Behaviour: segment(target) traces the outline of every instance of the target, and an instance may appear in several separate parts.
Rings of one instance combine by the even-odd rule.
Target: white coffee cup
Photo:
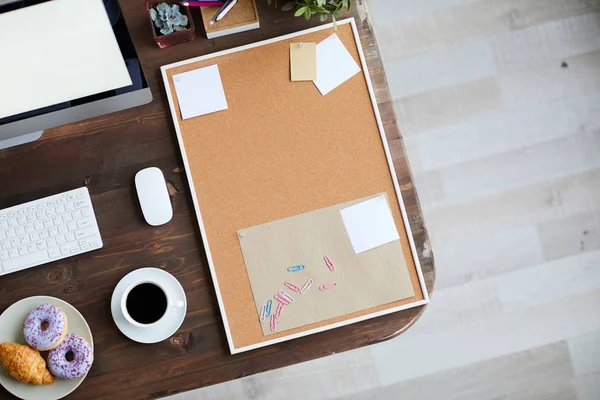
[[[169,308],[182,308],[185,304],[183,300],[174,300],[172,297],[162,284],[154,280],[149,280],[147,279],[138,281],[132,284],[125,290],[121,299],[121,310],[126,320],[131,324],[137,327],[144,328],[150,328],[160,323],[166,316],[169,312]],[[156,286],[162,290],[165,296],[167,303],[165,311],[161,317],[157,321],[148,324],[140,323],[132,318],[127,308],[127,300],[130,293],[134,288],[143,284],[151,284]]]

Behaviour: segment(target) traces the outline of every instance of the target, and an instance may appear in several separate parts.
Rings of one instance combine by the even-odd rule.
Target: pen
[[[196,7],[206,7],[223,6],[224,2],[226,1],[214,0],[199,0],[194,1],[184,1],[177,3],[183,6]]]
[[[212,25],[216,22],[223,18],[233,7],[237,2],[237,0],[227,0],[223,6],[219,9],[215,15],[211,20],[210,25]]]

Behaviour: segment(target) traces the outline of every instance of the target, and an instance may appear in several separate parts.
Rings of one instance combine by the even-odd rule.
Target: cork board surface
[[[261,325],[264,336],[280,332],[400,300],[414,295],[399,239],[355,255],[355,252],[339,211],[378,196],[367,197],[244,229],[237,232],[254,296],[257,319],[262,307],[268,300],[272,300],[273,315],[279,302],[274,299],[274,295],[282,290],[294,299],[293,303],[284,307],[277,321],[274,332],[271,328],[271,318],[265,319]],[[313,285],[303,294],[284,286],[284,282],[289,282],[301,289],[311,279]],[[290,272],[286,268],[301,264],[305,267],[301,271]],[[320,290],[320,286],[332,282],[337,285],[329,290]],[[324,260],[325,255],[333,264],[333,271],[329,268]],[[390,202],[385,198],[388,208]]]
[[[408,304],[425,299],[412,253],[365,78],[360,72],[324,97],[311,82],[290,82],[289,44],[298,40],[319,42],[334,33],[333,29],[325,29],[282,40],[169,68],[165,72],[176,121],[187,158],[189,174],[192,178],[196,198],[200,211],[208,248],[214,268],[231,338],[236,349],[307,331]],[[415,295],[408,298],[264,337],[256,313],[253,296],[237,234],[237,230],[377,194],[386,192],[400,237],[402,249]],[[182,121],[172,79],[173,75],[218,63],[229,108],[224,111]],[[357,63],[361,64],[351,25],[340,23],[337,34]]]
[[[214,32],[224,29],[228,29],[259,22],[258,12],[256,6],[256,0],[238,0],[238,3],[219,21],[212,25],[210,25],[210,21],[221,7],[201,7],[201,13],[206,33],[207,32]]]

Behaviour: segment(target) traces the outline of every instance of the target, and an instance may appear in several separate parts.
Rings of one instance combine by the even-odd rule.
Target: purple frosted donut
[[[86,374],[91,367],[93,360],[93,352],[91,347],[85,339],[75,334],[68,334],[63,342],[56,348],[50,351],[48,357],[48,368],[52,374],[61,379],[76,379]],[[72,353],[73,357],[70,362],[67,358],[68,353]]]
[[[55,306],[48,304],[42,304],[34,309],[28,316],[24,324],[24,336],[27,343],[33,348],[39,351],[46,351],[57,347],[64,339],[68,329],[67,317],[61,309]]]

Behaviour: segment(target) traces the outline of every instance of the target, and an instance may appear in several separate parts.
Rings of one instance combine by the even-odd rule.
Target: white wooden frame
[[[162,66],[161,71],[170,108],[181,152],[197,218],[208,261],[211,274],[214,283],[219,306],[223,321],[229,347],[232,354],[243,352],[332,329],[384,315],[426,304],[430,301],[405,207],[390,153],[368,70],[354,18],[338,21],[338,25],[351,24],[362,67],[362,71],[366,81],[387,161],[400,207],[412,254],[424,299],[419,301],[399,306],[298,333],[289,335],[243,347],[236,347],[233,341],[210,249],[206,234],[184,145],[180,129],[167,75],[167,70],[172,68],[237,52],[322,30],[333,28],[333,24],[328,24],[271,39],[258,42]]]

